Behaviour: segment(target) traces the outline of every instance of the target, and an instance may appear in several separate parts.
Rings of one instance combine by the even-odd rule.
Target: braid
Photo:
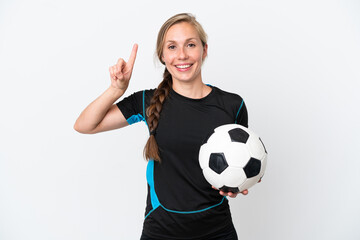
[[[172,86],[172,77],[166,67],[163,76],[163,80],[155,91],[153,96],[150,102],[150,106],[146,110],[147,121],[149,126],[150,136],[144,148],[144,156],[146,160],[152,159],[160,162],[159,149],[155,137],[156,128],[157,128],[163,104],[169,93]]]

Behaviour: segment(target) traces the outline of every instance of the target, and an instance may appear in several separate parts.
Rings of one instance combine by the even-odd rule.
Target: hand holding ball
[[[267,152],[264,145],[258,135],[246,128],[238,124],[227,124],[217,127],[214,131],[200,148],[199,155],[199,162],[203,172],[204,176],[209,183],[216,188],[224,192],[229,192],[236,193],[248,189],[257,183],[264,174],[267,161]]]

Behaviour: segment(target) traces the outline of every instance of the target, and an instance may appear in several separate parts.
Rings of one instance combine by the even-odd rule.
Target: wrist
[[[116,99],[120,98],[125,92],[125,90],[119,89],[112,86],[110,86],[107,90],[111,95],[112,96]]]

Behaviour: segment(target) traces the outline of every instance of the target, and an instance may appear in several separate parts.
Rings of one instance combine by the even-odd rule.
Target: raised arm
[[[110,87],[105,92],[92,102],[85,108],[77,119],[74,125],[75,130],[81,133],[92,134],[115,129],[127,126],[128,124],[125,118],[114,102],[124,94],[128,86],[132,73],[138,47],[138,45],[134,44],[129,60],[126,62],[120,58],[117,63],[117,64],[109,68],[111,83]]]

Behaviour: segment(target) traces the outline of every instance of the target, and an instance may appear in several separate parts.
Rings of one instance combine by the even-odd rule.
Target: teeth
[[[190,67],[192,65],[178,65],[175,67],[183,69],[186,68]]]

